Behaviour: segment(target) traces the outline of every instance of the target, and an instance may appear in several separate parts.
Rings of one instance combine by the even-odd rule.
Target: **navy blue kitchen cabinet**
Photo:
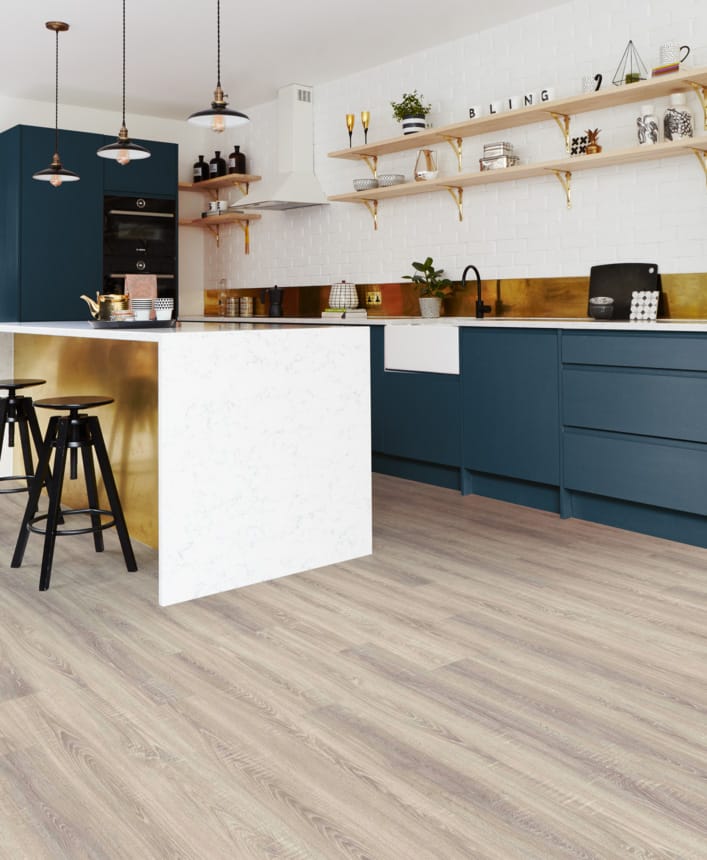
[[[565,332],[562,339],[562,358],[564,483],[569,515],[707,546],[707,340],[703,335],[684,333],[609,332],[593,334]]]
[[[384,326],[373,326],[371,332],[372,433],[373,447],[373,465],[375,471],[455,489],[460,488],[460,467],[461,461],[459,376],[447,374],[399,371],[386,371],[384,367]]]
[[[3,216],[0,228],[0,319],[8,321],[68,320],[86,317],[86,306],[78,296],[100,290],[102,263],[102,167],[95,153],[102,140],[100,135],[63,131],[59,134],[59,150],[64,166],[80,175],[79,182],[64,183],[59,187],[32,179],[32,173],[49,166],[55,147],[54,130],[45,128],[17,126],[0,135],[0,157],[7,168],[8,179],[1,192]]]
[[[33,180],[32,174],[50,165],[55,146],[54,129],[20,125],[0,133],[0,157],[7,168],[7,177],[0,190],[0,321],[76,320],[86,318],[88,311],[80,297],[82,293],[92,295],[102,290],[103,226],[103,195],[111,191],[177,197],[177,145],[158,142],[144,142],[153,153],[152,158],[122,166],[97,157],[97,149],[111,139],[99,134],[59,130],[59,151],[64,166],[80,175],[80,180],[53,188],[50,183]]]
[[[120,165],[117,161],[110,159],[98,159],[103,168],[103,185],[105,193],[132,194],[143,196],[160,196],[175,197],[177,193],[178,161],[178,148],[176,144],[154,141],[136,140],[135,142],[147,148],[151,154],[150,158],[132,161],[127,165]],[[101,145],[111,144],[116,138],[103,137]]]
[[[542,329],[507,329],[474,327],[461,330],[462,403],[464,491],[480,494],[559,512],[560,460],[558,331]]]

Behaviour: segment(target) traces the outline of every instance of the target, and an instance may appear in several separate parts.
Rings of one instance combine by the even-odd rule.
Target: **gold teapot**
[[[96,293],[96,301],[85,295],[80,296],[88,305],[94,319],[106,320],[110,320],[114,311],[121,311],[126,312],[129,308],[129,294],[102,294]]]

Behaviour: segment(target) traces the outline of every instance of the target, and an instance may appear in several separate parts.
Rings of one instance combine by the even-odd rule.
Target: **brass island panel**
[[[95,414],[99,417],[131,537],[154,548],[158,547],[158,491],[157,344],[131,341],[15,334],[14,339],[14,375],[20,377],[46,378],[46,384],[27,391],[36,400],[51,396],[72,395],[104,395],[114,398],[115,403],[95,409]],[[67,468],[61,500],[74,508],[86,505],[85,486],[80,464],[78,481],[70,481]],[[45,409],[36,409],[43,434],[53,412]],[[106,502],[102,486],[98,485],[102,505]]]

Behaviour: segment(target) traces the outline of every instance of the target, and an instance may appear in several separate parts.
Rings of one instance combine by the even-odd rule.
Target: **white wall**
[[[707,271],[707,195],[704,175],[694,156],[577,172],[572,179],[573,207],[567,211],[561,186],[553,176],[466,190],[464,221],[459,224],[453,200],[445,193],[381,202],[377,233],[364,206],[345,204],[281,213],[266,213],[251,229],[252,254],[244,256],[241,230],[225,231],[218,255],[213,242],[206,243],[205,286],[216,286],[219,277],[230,277],[232,287],[323,285],[345,277],[358,283],[397,281],[410,270],[410,261],[430,254],[452,277],[459,277],[465,264],[475,262],[484,278],[586,275],[595,263],[636,260],[657,262],[662,272]],[[399,134],[388,102],[415,87],[433,104],[432,123],[440,125],[466,118],[469,105],[552,85],[560,98],[580,92],[583,74],[601,72],[608,87],[628,40],[632,39],[648,69],[657,64],[659,44],[672,38],[692,46],[696,64],[707,65],[707,5],[703,0],[649,0],[640,4],[626,0],[575,0],[559,7],[315,88],[315,168],[327,194],[349,192],[352,178],[369,175],[364,165],[327,158],[326,153],[348,145],[344,113],[357,113],[354,143],[364,142],[358,115],[363,108],[371,111],[370,141]],[[484,141],[501,138],[511,141],[524,162],[563,157],[564,145],[558,128],[551,120],[537,125],[464,141],[464,170],[474,170]],[[239,142],[248,156],[248,170],[265,175],[276,170],[276,102],[249,111],[253,122],[220,148]],[[607,150],[636,144],[635,120],[639,104],[579,116],[573,124],[574,133],[599,126],[601,143]],[[416,152],[381,158],[379,172],[403,172],[410,178]],[[438,146],[441,170],[452,175],[457,167],[450,147]],[[703,116],[695,96],[687,97],[699,125]],[[668,99],[664,97],[654,103],[661,116]]]

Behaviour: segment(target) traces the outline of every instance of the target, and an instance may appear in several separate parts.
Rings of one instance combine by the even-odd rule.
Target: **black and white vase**
[[[402,129],[404,135],[424,131],[426,127],[426,121],[424,116],[409,116],[402,119]]]
[[[659,122],[652,105],[643,105],[641,108],[641,113],[637,118],[637,129],[638,143],[642,145],[650,145],[659,143]]]
[[[664,139],[667,141],[682,140],[693,136],[693,120],[692,115],[686,104],[686,97],[684,93],[674,93],[670,95],[670,105],[666,110],[664,116]]]

